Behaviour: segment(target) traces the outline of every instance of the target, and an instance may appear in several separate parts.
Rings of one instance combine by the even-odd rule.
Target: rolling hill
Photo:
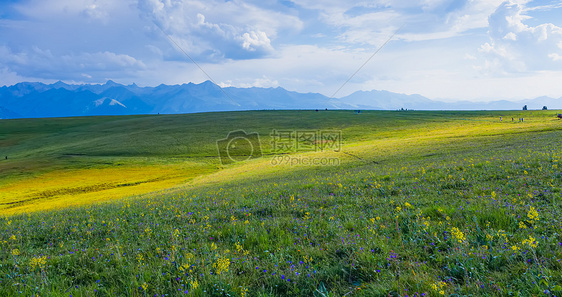
[[[509,296],[511,291],[523,296],[562,296],[562,252],[560,210],[562,183],[559,165],[562,130],[555,111],[541,111],[365,111],[359,115],[349,111],[253,111],[165,115],[20,119],[0,121],[0,157],[0,181],[0,296],[291,296]],[[293,131],[341,130],[342,150],[297,151],[275,156],[273,129]],[[221,164],[216,142],[236,128],[260,134],[263,156],[226,165]],[[525,122],[499,121],[499,116],[525,116]],[[315,165],[303,160],[336,160],[340,162]]]

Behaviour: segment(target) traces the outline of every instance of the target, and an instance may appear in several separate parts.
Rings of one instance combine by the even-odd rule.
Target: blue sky
[[[317,92],[331,96],[398,28],[402,28],[390,42],[335,95],[340,97],[358,90],[383,90],[411,94],[417,93],[434,99],[457,100],[486,100],[531,98],[545,95],[558,98],[562,96],[562,1],[538,0],[425,0],[323,1],[301,0],[53,0],[3,0],[0,4],[0,85],[10,85],[23,81],[53,82],[60,80],[70,83],[102,83],[110,79],[120,83],[150,86],[206,81],[208,77],[177,48],[174,42],[200,65],[215,82],[223,86],[250,87],[280,87],[301,92]]]

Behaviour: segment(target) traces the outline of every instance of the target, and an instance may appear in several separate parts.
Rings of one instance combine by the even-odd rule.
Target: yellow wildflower
[[[433,290],[438,291],[442,295],[444,294],[443,288],[446,287],[447,284],[445,282],[441,281],[434,283],[431,286]],[[443,293],[441,293],[442,291]]]
[[[241,288],[241,297],[246,297],[247,295],[248,289],[246,288]]]
[[[193,290],[197,289],[199,286],[199,284],[197,280],[195,279],[193,280],[191,280],[190,283]]]
[[[532,248],[536,248],[538,245],[534,237],[530,236],[529,237],[529,238],[522,241],[523,246],[524,245],[527,245]]]
[[[230,259],[227,257],[222,257],[218,259],[216,263],[213,264],[213,266],[216,270],[217,275],[218,274],[222,274],[224,272],[228,272],[230,263]]]
[[[45,256],[41,257],[35,257],[30,260],[30,262],[31,270],[35,270],[36,268],[43,269],[45,266],[47,261],[47,257]]]
[[[539,215],[535,208],[531,206],[530,207],[530,208],[527,215],[528,218],[527,223],[528,221],[531,225],[539,220]]]
[[[460,243],[462,243],[466,241],[466,237],[463,232],[458,229],[459,228],[453,227],[451,230],[451,232],[454,238]]]

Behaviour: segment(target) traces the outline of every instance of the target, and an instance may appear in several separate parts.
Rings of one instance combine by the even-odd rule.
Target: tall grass
[[[539,125],[540,117],[535,130],[515,132],[509,127],[502,133],[496,129],[450,134],[450,126],[427,119],[421,124],[444,132],[426,143],[422,134],[413,142],[407,129],[397,134],[405,140],[386,147],[387,153],[382,155],[367,149],[366,143],[378,141],[368,132],[349,149],[362,159],[352,159],[338,167],[321,167],[280,170],[264,175],[254,173],[244,178],[170,192],[157,193],[110,203],[95,204],[61,210],[6,216],[0,225],[0,296],[338,296],[562,296],[562,272],[561,204],[562,175],[560,171],[562,134],[553,124]]]

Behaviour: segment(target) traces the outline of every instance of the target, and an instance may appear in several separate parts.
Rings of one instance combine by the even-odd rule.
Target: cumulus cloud
[[[562,28],[549,23],[531,26],[524,23],[531,18],[526,13],[525,2],[504,1],[489,18],[489,33],[490,41],[480,46],[479,50],[485,60],[477,68],[487,73],[521,73],[530,71],[557,70],[562,66]]]
[[[297,17],[291,15],[262,8],[243,1],[209,1],[187,0],[170,1],[162,0],[140,0],[138,6],[145,18],[151,20],[164,31],[187,52],[199,59],[207,60],[260,58],[273,52],[272,39],[275,39],[279,32],[285,30],[300,30],[302,23]]]
[[[242,45],[244,49],[246,49],[250,51],[256,51],[256,49],[260,48],[264,48],[271,49],[271,42],[266,33],[261,31],[256,32],[252,31],[253,32],[245,33],[242,37],[244,41]]]
[[[554,78],[559,79],[562,60],[562,43],[559,27],[547,23],[559,21],[561,5],[550,1],[513,1],[502,4],[504,0],[372,0],[366,1],[316,0],[121,0],[13,0],[0,3],[0,82],[61,80],[99,83],[109,78],[122,82],[150,85],[199,82],[209,79],[165,36],[170,37],[184,50],[216,81],[224,85],[274,87],[278,85],[291,90],[320,92],[329,96],[358,69],[397,28],[405,25],[392,42],[363,68],[338,95],[348,94],[357,90],[381,89],[439,97],[465,98],[503,94],[560,94]],[[506,85],[512,85],[513,90],[503,90]],[[503,74],[509,72],[518,74],[509,76]]]

